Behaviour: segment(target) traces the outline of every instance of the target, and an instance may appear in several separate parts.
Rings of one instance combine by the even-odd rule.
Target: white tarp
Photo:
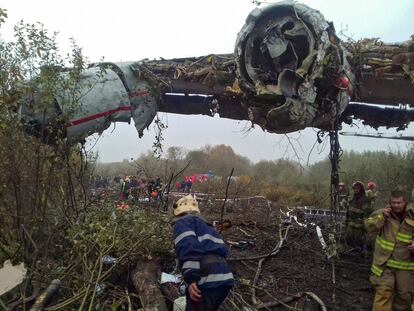
[[[11,290],[16,286],[20,284],[23,281],[27,271],[25,268],[23,263],[19,264],[20,265],[13,266],[11,262],[8,259],[4,264],[3,268],[0,269],[0,296],[7,292]]]
[[[179,277],[175,275],[162,272],[161,277],[161,284],[168,283],[181,283],[182,280]]]

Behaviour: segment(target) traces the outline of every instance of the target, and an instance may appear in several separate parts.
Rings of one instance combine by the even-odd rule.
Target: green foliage
[[[260,180],[263,182],[272,182],[288,184],[292,183],[292,184],[296,183],[301,176],[300,166],[296,163],[292,161],[285,159],[281,159],[274,161],[262,160],[255,164],[253,168],[253,175],[256,180]]]
[[[230,146],[222,145],[210,146],[208,145],[198,150],[188,152],[184,161],[191,162],[190,171],[194,171],[200,173],[205,173],[211,169],[215,175],[224,177],[229,175],[231,168],[234,168],[237,175],[242,175],[249,174],[251,164],[249,159],[245,157],[236,154]]]
[[[0,28],[1,26],[6,20],[8,16],[7,14],[7,10],[5,9],[0,8]]]
[[[169,258],[171,247],[171,228],[167,217],[147,211],[117,211],[113,205],[99,204],[92,205],[88,193],[88,184],[92,166],[86,161],[90,158],[80,146],[71,146],[58,136],[52,145],[45,144],[40,140],[27,134],[17,112],[20,108],[31,105],[33,99],[39,103],[35,112],[43,116],[57,96],[65,112],[57,122],[64,122],[80,109],[80,83],[86,63],[81,50],[72,39],[72,51],[64,57],[60,56],[55,34],[50,35],[41,24],[27,24],[20,22],[15,28],[15,40],[11,42],[0,41],[0,169],[2,173],[0,177],[0,265],[7,259],[17,262],[23,261],[29,272],[20,289],[23,296],[31,296],[34,284],[40,284],[42,288],[54,278],[59,278],[64,284],[61,297],[73,297],[63,302],[63,310],[91,308],[97,306],[109,307],[121,301],[118,297],[113,297],[109,305],[95,294],[95,286],[102,282],[111,282],[135,260],[148,256]],[[110,255],[117,258],[116,269],[108,269],[102,262],[102,255]],[[44,142],[48,136],[48,127],[44,127],[39,130]],[[0,9],[0,26],[7,16],[6,11]],[[148,161],[152,164],[157,163],[153,156],[148,156]],[[126,160],[125,167],[137,169]],[[64,68],[70,65],[71,71]]]
[[[69,79],[62,79],[62,69],[65,64],[78,65],[74,70],[80,71],[83,64],[83,56],[78,52],[61,57],[55,40],[56,34],[50,35],[42,24],[26,24],[22,21],[14,27],[14,41],[7,42],[0,39],[0,172],[0,246],[0,266],[6,258],[16,262],[24,261],[29,273],[21,290],[24,295],[31,294],[31,282],[43,275],[40,271],[46,272],[56,255],[65,258],[62,242],[65,238],[65,232],[74,223],[79,220],[79,214],[88,204],[84,184],[88,174],[84,155],[79,147],[69,147],[64,140],[58,139],[53,146],[44,144],[42,141],[27,134],[19,116],[16,112],[24,105],[31,105],[33,98],[41,99],[36,113],[44,114],[49,104],[57,93],[64,90],[73,95],[78,81],[76,75]],[[48,128],[44,127],[39,130],[45,140],[47,136]],[[4,10],[0,10],[0,25],[7,16]],[[67,96],[75,108],[77,98]]]
[[[104,205],[86,210],[82,221],[70,227],[67,231],[63,247],[66,251],[66,258],[57,258],[54,262],[54,266],[49,276],[65,281],[65,288],[75,288],[75,295],[72,291],[64,290],[64,296],[73,297],[77,299],[70,298],[60,303],[65,310],[77,310],[83,306],[100,305],[104,309],[115,303],[120,303],[119,297],[109,295],[99,296],[94,295],[95,285],[112,286],[119,274],[124,278],[130,274],[129,270],[134,268],[135,263],[151,257],[159,257],[166,261],[172,260],[172,230],[168,216],[153,212],[134,209],[117,211],[110,205]],[[116,265],[108,265],[103,262],[104,256],[110,256],[116,259]],[[96,284],[88,287],[88,283]]]
[[[159,176],[167,180],[172,172],[178,172],[188,164],[190,165],[185,172],[178,177],[181,178],[184,174],[205,173],[210,170],[217,176],[228,176],[231,170],[234,166],[236,174],[241,175],[251,174],[251,163],[248,158],[236,154],[231,147],[223,145],[211,146],[208,145],[198,150],[193,150],[186,153],[182,147],[170,147],[167,151],[164,157],[159,158],[151,152],[143,153],[136,159],[130,161],[126,160],[119,163],[98,163],[97,173],[105,176],[126,175],[136,175],[148,178],[152,178]]]
[[[152,145],[154,155],[159,159],[160,159],[163,153],[163,139],[164,141],[163,133],[167,128],[168,126],[160,119],[158,113],[154,119],[154,123],[156,132],[155,140],[153,143],[153,147]]]
[[[80,253],[88,253],[88,257],[95,260],[100,250],[107,250],[106,254],[118,258],[129,254],[128,259],[134,263],[134,255],[138,260],[137,256],[168,256],[169,252],[172,248],[172,230],[169,217],[158,212],[139,210],[132,208],[128,210],[115,210],[115,207],[111,205],[105,205],[88,209],[83,216],[82,221],[75,224],[68,229],[67,236],[67,241],[71,253],[77,257]],[[130,248],[136,243],[140,246],[133,249]]]

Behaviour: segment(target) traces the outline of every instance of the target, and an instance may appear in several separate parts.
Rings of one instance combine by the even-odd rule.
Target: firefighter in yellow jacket
[[[390,197],[389,204],[383,209],[378,210],[371,214],[371,216],[365,220],[365,224],[367,232],[378,232],[375,243],[375,248],[370,280],[375,288],[375,296],[373,306],[373,311],[409,311],[414,297],[414,244],[413,240],[414,232],[414,206],[407,205],[404,195],[401,191],[393,191]]]

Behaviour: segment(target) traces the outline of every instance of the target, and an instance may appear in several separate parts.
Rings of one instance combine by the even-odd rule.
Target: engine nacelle
[[[351,72],[347,57],[349,54],[336,36],[333,25],[328,23],[320,12],[305,5],[291,1],[283,1],[261,8],[257,8],[250,13],[244,26],[238,34],[235,51],[235,56],[240,87],[246,92],[254,94],[261,105],[255,105],[250,107],[249,115],[252,121],[259,124],[268,131],[282,133],[291,132],[312,126],[317,127],[329,127],[332,119],[336,114],[340,115],[349,103],[354,77]]]

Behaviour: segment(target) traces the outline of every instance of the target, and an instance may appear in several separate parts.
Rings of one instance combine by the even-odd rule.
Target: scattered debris
[[[3,268],[0,269],[0,296],[7,292],[11,290],[18,285],[23,282],[27,271],[23,263],[13,266],[10,260],[6,260],[3,265]]]
[[[61,285],[61,281],[58,279],[54,279],[56,280],[52,280],[52,281],[48,287],[36,300],[34,304],[31,308],[30,311],[42,311],[44,306],[48,305],[47,304],[53,296],[57,291]]]
[[[248,247],[250,246],[254,246],[254,243],[249,241],[242,240],[235,242],[236,241],[231,241],[227,240],[226,242],[232,247],[236,247],[242,250],[244,250]]]
[[[166,283],[174,283],[179,284],[183,281],[182,280],[179,276],[162,272],[161,277],[160,285],[161,284]]]
[[[104,255],[102,258],[102,262],[104,265],[111,266],[115,264],[116,264],[117,260],[111,256],[107,255]]]
[[[103,295],[107,287],[105,284],[97,284],[95,287],[95,291],[98,296],[102,295],[102,293]]]
[[[180,297],[175,300],[174,301],[174,307],[173,311],[185,311],[186,303],[186,298],[187,297],[184,296]]]

